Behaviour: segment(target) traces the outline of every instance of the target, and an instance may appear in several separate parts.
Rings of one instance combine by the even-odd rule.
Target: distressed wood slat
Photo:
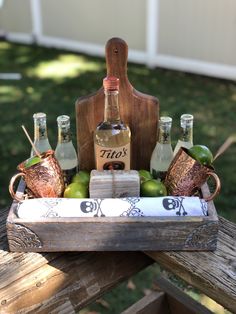
[[[165,293],[161,291],[162,292],[153,291],[148,295],[144,297],[131,306],[121,313],[122,314],[147,314],[145,313],[152,314],[171,314],[169,311],[168,305],[166,301]]]
[[[210,297],[234,313],[236,313],[236,224],[233,223],[221,217],[220,218],[220,228],[218,238],[217,249],[213,252],[144,252],[146,253],[165,268],[183,279],[193,286],[197,288],[202,292]]]
[[[154,262],[142,252],[104,252],[76,253],[72,252],[68,253],[52,253],[48,254],[32,253],[16,253],[9,252],[7,243],[6,230],[6,218],[8,213],[7,209],[1,210],[0,223],[0,314],[23,313],[64,313],[74,313],[97,298],[102,294],[130,276]]]
[[[10,253],[8,248],[8,244],[6,232],[6,221],[9,210],[10,209],[6,208],[0,211],[0,270],[0,289],[5,286],[12,283],[12,282],[21,278],[27,275],[27,274],[44,265],[61,255],[63,253],[54,253],[56,254],[48,253],[39,254],[37,253],[30,253],[26,254],[22,253]]]
[[[181,290],[175,286],[169,281],[163,278],[159,278],[155,280],[156,284],[156,289],[159,291],[153,291],[148,295],[144,297],[124,311],[123,310],[122,314],[159,314],[213,314],[212,312],[189,296]]]
[[[59,251],[129,251],[152,250],[215,250],[218,230],[218,222],[212,221],[212,217],[188,217],[183,217],[126,217],[120,217],[68,218],[48,218],[44,221],[40,220],[31,221],[15,217],[7,223],[8,235],[11,251],[17,251],[48,252]],[[26,240],[28,236],[29,241]]]
[[[18,310],[24,309],[24,313],[50,313],[61,307],[64,303],[76,310],[78,310],[96,299],[103,294],[106,290],[110,289],[120,282],[144,268],[151,263],[151,259],[141,253],[130,253],[102,252],[100,253],[68,253],[39,268],[23,277],[0,289],[0,313],[14,313]],[[12,272],[7,275],[11,276]]]
[[[213,313],[201,304],[185,293],[179,288],[173,285],[170,281],[165,279],[161,277],[156,280],[156,284],[160,291],[164,291],[166,295],[166,299],[168,303],[169,307],[171,313],[188,314],[213,314]]]

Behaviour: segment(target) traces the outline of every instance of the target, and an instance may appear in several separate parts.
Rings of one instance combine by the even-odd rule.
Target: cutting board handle
[[[127,75],[127,70],[128,50],[128,46],[125,41],[119,38],[111,38],[106,44],[105,50],[106,58],[107,71],[107,75],[117,76],[119,78],[123,80],[128,80]]]

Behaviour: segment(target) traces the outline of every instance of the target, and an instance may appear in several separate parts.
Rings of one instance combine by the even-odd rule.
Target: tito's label
[[[95,144],[95,146],[96,166],[97,170],[130,170],[130,143],[129,143],[124,146],[118,147],[113,147],[111,148],[102,146]]]

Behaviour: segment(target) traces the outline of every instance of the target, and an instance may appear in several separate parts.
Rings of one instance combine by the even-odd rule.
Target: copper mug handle
[[[14,199],[19,202],[22,201],[22,198],[19,198],[15,192],[14,189],[14,184],[17,178],[20,177],[25,177],[25,173],[21,172],[16,174],[11,178],[9,185],[9,190],[10,194],[12,197]]]
[[[221,183],[219,178],[215,172],[209,172],[207,173],[210,177],[211,176],[214,178],[216,185],[215,191],[209,196],[205,198],[204,198],[206,202],[213,200],[214,198],[219,192],[221,188]]]

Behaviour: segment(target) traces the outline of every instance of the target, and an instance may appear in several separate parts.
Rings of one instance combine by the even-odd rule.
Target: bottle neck
[[[71,135],[70,128],[67,128],[58,126],[58,144],[67,143],[71,141]]]
[[[163,126],[159,128],[158,141],[161,144],[171,144],[171,128],[167,126],[165,127],[163,127]]]
[[[119,104],[118,99],[119,92],[116,90],[114,91],[104,90],[105,98],[104,122],[116,123],[118,123],[120,120]]]
[[[34,124],[34,138],[35,142],[37,140],[43,140],[48,138],[47,133],[47,129],[46,122],[44,123],[40,123],[37,121],[35,121]]]
[[[191,126],[184,126],[183,128],[182,126],[182,131],[181,135],[180,140],[184,142],[188,142],[193,143],[193,127]]]

